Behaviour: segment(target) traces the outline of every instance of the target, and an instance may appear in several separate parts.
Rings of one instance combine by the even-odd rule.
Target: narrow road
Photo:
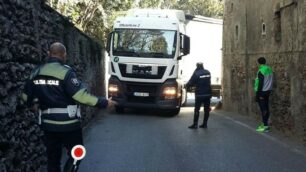
[[[306,155],[304,149],[300,150],[288,143],[281,141],[273,132],[261,134],[254,131],[255,123],[246,119],[228,115],[227,113],[220,111],[212,112],[208,127],[208,129],[203,129],[191,130],[186,127],[192,123],[192,118],[193,108],[189,107],[185,107],[178,116],[172,117],[157,116],[158,112],[132,111],[125,114],[118,115],[113,112],[106,112],[94,123],[87,128],[85,134],[85,146],[87,149],[87,154],[80,167],[80,172],[195,172],[199,171],[208,172],[306,172]],[[201,113],[201,122],[203,117]]]

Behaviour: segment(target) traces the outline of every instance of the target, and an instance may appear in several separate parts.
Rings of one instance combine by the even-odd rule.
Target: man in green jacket
[[[271,93],[273,85],[273,73],[272,68],[266,65],[266,60],[264,57],[260,57],[257,61],[259,65],[259,69],[257,73],[257,76],[255,80],[254,89],[256,93],[256,103],[257,101],[260,108],[262,117],[262,124],[260,124],[256,130],[256,131],[261,132],[266,132],[270,131],[270,129],[268,123],[269,118],[270,114],[269,109],[269,97]]]

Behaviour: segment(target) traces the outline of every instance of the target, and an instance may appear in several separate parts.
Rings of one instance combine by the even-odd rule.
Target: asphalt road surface
[[[193,111],[193,107],[184,107],[178,116],[170,117],[160,116],[158,112],[139,110],[141,111],[130,111],[125,114],[116,114],[112,111],[101,112],[101,116],[86,129],[85,134],[85,146],[87,149],[87,154],[80,167],[80,172],[195,172],[199,171],[206,172],[306,172],[306,154],[304,148],[277,135],[275,131],[268,133],[257,133],[253,130],[256,126],[256,122],[248,118],[237,116],[226,112],[218,111],[212,112],[207,129],[190,130],[186,127],[192,123]],[[202,123],[203,115],[201,112],[200,120]]]

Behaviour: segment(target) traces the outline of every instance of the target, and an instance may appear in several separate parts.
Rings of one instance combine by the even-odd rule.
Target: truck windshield
[[[164,30],[155,30],[133,29],[117,29],[114,34],[113,41],[113,55],[122,56],[139,57],[162,58],[174,58],[176,50],[176,31]]]

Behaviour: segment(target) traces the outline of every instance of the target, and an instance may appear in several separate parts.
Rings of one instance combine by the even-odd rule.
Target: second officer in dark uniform
[[[192,76],[186,85],[187,89],[188,88],[192,86],[195,86],[195,101],[194,116],[194,120],[192,125],[187,128],[193,129],[197,129],[198,127],[199,112],[200,109],[202,104],[204,104],[204,117],[203,124],[199,126],[199,127],[203,128],[207,128],[207,122],[209,117],[210,107],[210,102],[212,94],[211,87],[211,75],[209,71],[205,69],[204,68],[203,63],[200,62],[196,64],[196,68]]]
[[[108,100],[104,98],[94,96],[88,93],[87,90],[81,82],[76,76],[75,72],[68,66],[64,64],[66,60],[66,49],[64,45],[60,43],[53,43],[50,48],[48,60],[45,63],[36,67],[32,72],[28,80],[27,80],[22,98],[29,107],[33,107],[33,101],[36,100],[39,105],[39,122],[44,131],[45,143],[47,150],[48,168],[48,172],[61,172],[61,163],[62,147],[66,148],[69,158],[65,164],[64,171],[70,172],[72,168],[73,160],[70,154],[71,149],[76,145],[82,145],[83,142],[79,108],[77,104],[82,104],[91,106],[95,106],[99,108],[104,108],[116,104],[110,99]]]

